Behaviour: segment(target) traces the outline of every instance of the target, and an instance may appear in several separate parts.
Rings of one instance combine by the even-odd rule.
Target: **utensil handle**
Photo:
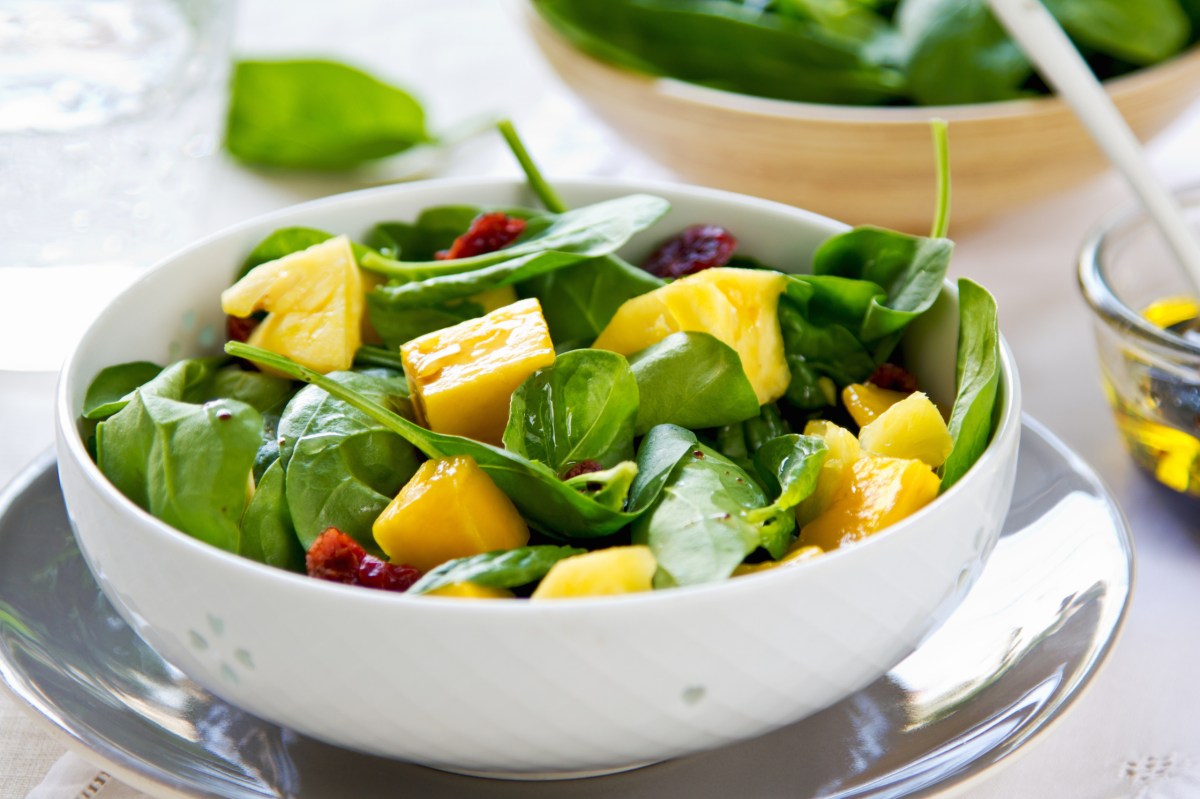
[[[1133,187],[1182,265],[1194,291],[1200,296],[1200,243],[1188,225],[1175,198],[1155,175],[1138,140],[1085,61],[1056,20],[1039,0],[989,0],[993,12],[1034,63],[1043,77],[1070,106],[1096,142]]]

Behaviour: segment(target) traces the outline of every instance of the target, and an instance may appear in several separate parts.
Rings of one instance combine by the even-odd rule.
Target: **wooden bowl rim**
[[[1066,104],[1054,95],[984,103],[932,106],[853,106],[800,102],[753,96],[705,86],[677,79],[649,75],[603,61],[575,47],[539,16],[530,6],[526,6],[524,16],[537,41],[543,34],[551,37],[568,53],[617,79],[630,83],[637,82],[643,88],[672,100],[748,116],[837,122],[909,125],[916,123],[925,125],[934,117],[952,121],[977,121],[1058,114],[1068,110]],[[1115,99],[1139,94],[1156,86],[1193,73],[1200,77],[1200,42],[1165,61],[1104,82],[1109,94]]]

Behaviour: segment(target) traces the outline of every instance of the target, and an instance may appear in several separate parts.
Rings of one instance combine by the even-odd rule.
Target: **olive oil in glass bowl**
[[[1121,434],[1135,462],[1163,484],[1179,492],[1200,498],[1200,300],[1186,281],[1183,270],[1148,217],[1139,210],[1129,210],[1108,220],[1087,240],[1080,255],[1080,284],[1092,311],[1103,383]],[[1180,193],[1184,211],[1194,228],[1200,231],[1200,186]]]

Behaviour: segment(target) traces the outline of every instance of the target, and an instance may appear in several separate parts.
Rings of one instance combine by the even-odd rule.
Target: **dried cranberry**
[[[255,328],[260,324],[260,320],[252,317],[243,318],[230,315],[226,316],[226,335],[228,340],[240,342],[246,342]]]
[[[563,473],[561,479],[566,480],[585,474],[602,471],[604,467],[599,462],[592,460],[584,460],[573,464]]]
[[[436,260],[445,260],[463,258],[492,252],[501,249],[514,241],[525,231],[526,220],[509,216],[501,212],[493,212],[480,215],[473,220],[468,230],[457,238],[449,249],[440,251],[435,254]]]
[[[703,224],[689,227],[660,246],[643,265],[643,269],[657,276],[667,278],[678,278],[710,268],[722,266],[728,263],[737,245],[736,239],[725,229],[715,225]]]
[[[374,556],[367,554],[360,563],[357,574],[358,584],[370,588],[401,592],[407,591],[421,576],[421,572],[412,566],[387,563]]]
[[[306,571],[310,577],[370,588],[403,592],[419,579],[421,573],[412,566],[391,564],[369,554],[354,539],[331,526],[316,539],[306,555]]]
[[[901,367],[891,363],[884,363],[879,365],[868,379],[867,382],[881,388],[910,394],[918,390],[917,380],[913,375]]]

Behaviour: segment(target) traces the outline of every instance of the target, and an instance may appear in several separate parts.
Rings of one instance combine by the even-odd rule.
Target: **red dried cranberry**
[[[643,265],[643,269],[657,276],[667,278],[678,278],[710,268],[722,266],[728,263],[737,245],[736,239],[725,229],[717,225],[703,224],[689,227],[677,236],[662,244]]]
[[[230,315],[226,316],[226,336],[229,341],[246,342],[255,328],[260,324],[259,320],[252,317],[243,318]]]
[[[602,471],[604,467],[599,462],[592,460],[584,460],[573,464],[562,474],[561,480],[568,480],[579,475]]]
[[[917,380],[913,375],[901,367],[891,363],[884,363],[879,365],[868,379],[867,382],[881,388],[911,394],[918,390]]]
[[[501,249],[516,240],[525,230],[526,220],[509,216],[501,212],[493,212],[480,215],[473,220],[468,230],[456,239],[448,250],[439,251],[435,255],[436,260],[445,260],[463,258],[492,252]]]
[[[407,591],[421,576],[421,572],[412,566],[387,563],[374,556],[367,554],[360,563],[357,574],[358,584],[370,588],[400,592]]]
[[[354,539],[332,527],[324,531],[311,546],[306,555],[306,571],[310,577],[371,588],[401,592],[406,591],[422,574],[412,566],[391,564],[369,554]]]

